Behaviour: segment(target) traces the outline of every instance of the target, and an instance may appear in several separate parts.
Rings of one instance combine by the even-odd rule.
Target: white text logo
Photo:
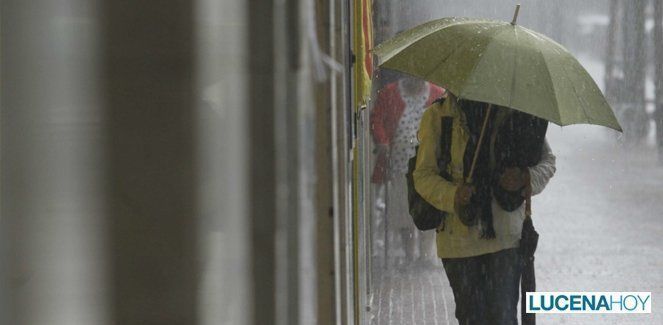
[[[650,292],[526,292],[526,308],[527,313],[651,313],[651,305],[652,301]]]

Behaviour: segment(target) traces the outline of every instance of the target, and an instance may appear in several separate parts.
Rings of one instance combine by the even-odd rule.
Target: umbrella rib
[[[474,74],[477,68],[485,58],[484,56],[480,56],[482,57],[476,61],[476,63],[472,68],[466,79],[464,80],[462,89],[465,89],[469,80]],[[484,51],[489,48],[491,43],[494,42],[496,37],[500,34],[504,32],[505,31],[500,30],[496,30],[493,35],[489,41],[485,46]],[[459,98],[462,98],[461,94],[457,94]],[[496,26],[496,29],[500,27],[502,26]]]
[[[405,71],[405,69],[390,67],[386,61],[384,66],[384,67],[410,75],[430,81],[429,77],[434,72],[450,57],[461,47],[457,47],[443,59],[439,63],[438,62],[432,70],[428,73],[423,76],[419,76],[410,71]],[[464,37],[463,35],[459,35],[449,41],[449,43],[454,42]],[[423,40],[424,38],[433,37],[436,33],[431,33],[426,35],[418,40],[419,41]],[[388,61],[401,54],[402,52],[395,55],[387,60]],[[462,25],[462,23],[458,23],[450,26],[449,27]],[[413,45],[415,43],[411,43],[408,47]],[[442,86],[447,87],[447,85],[439,85]]]
[[[568,75],[567,68],[566,70],[566,65],[562,64],[561,65],[563,73],[562,75],[565,80],[570,84],[576,97],[580,103],[581,108],[586,120],[589,124],[593,124],[588,114],[587,115],[586,103],[583,99],[583,97],[579,96],[576,86],[571,80]],[[560,123],[563,125],[566,124],[562,120],[562,110],[558,109]],[[534,34],[527,30],[527,32],[539,38],[539,36]],[[545,60],[545,54],[544,57]],[[540,48],[539,51],[540,53]],[[554,88],[554,83],[553,86]]]
[[[547,62],[546,57],[543,53],[540,48],[537,48],[537,51],[546,65],[546,69],[544,69],[544,70],[548,76],[548,78],[550,81],[554,96],[553,97],[554,102],[555,100],[555,105],[552,107],[557,107],[557,113],[558,119],[561,124],[562,120],[561,111],[559,108],[559,101],[557,98],[557,94],[555,90],[555,84],[549,69],[547,67]],[[540,117],[545,119],[547,119],[544,117]]]
[[[561,65],[563,73],[560,75],[566,82],[570,84],[577,99],[580,103],[580,107],[585,117],[586,122],[589,124],[604,125],[597,122],[588,114],[588,109],[590,106],[586,101],[584,96],[580,96],[576,84],[572,82],[566,65]],[[584,70],[578,60],[569,53],[563,46],[544,35],[537,34],[525,28],[522,28],[528,33],[537,38],[540,38],[557,45],[559,51],[567,52],[579,67]],[[569,123],[562,121],[562,109],[559,109],[557,111],[559,117],[560,125],[565,126],[563,125],[575,124],[579,122],[573,122]],[[557,106],[559,108],[559,101],[557,97],[557,93],[555,92],[555,98]],[[543,56],[544,60],[548,57],[539,49],[539,53]],[[551,81],[553,80],[549,69],[546,69]],[[552,86],[554,87],[555,83],[553,82]]]
[[[431,69],[429,73],[427,73],[424,77],[424,79],[429,79],[430,75],[431,75],[440,68],[443,64],[447,62],[448,59],[452,56],[459,50],[468,46],[469,42],[454,48],[449,55],[448,55],[438,63],[436,65],[433,69]],[[462,36],[460,36],[454,39],[455,40],[462,38]]]
[[[474,44],[471,42],[467,42],[461,46],[454,48],[454,50],[437,64],[436,64],[435,68],[431,69],[429,73],[425,75],[426,80],[433,74],[452,56],[459,50],[462,48],[463,49],[468,46]],[[477,60],[469,74],[467,74],[468,78],[465,79],[461,88],[465,88],[465,83],[467,83],[469,76],[473,75],[476,68],[483,59],[482,57],[481,59]],[[455,95],[462,99],[462,95],[459,93]],[[454,41],[463,37],[461,36],[453,39]],[[494,31],[495,33],[499,33],[501,31]],[[485,46],[487,47],[492,40]],[[498,28],[501,26],[496,26],[494,27]],[[460,92],[460,89],[457,91]]]
[[[562,125],[562,114],[559,108],[559,101],[557,97],[557,93],[555,91],[555,84],[549,69],[547,67],[548,62],[546,56],[540,48],[536,47],[538,53],[541,57],[543,61],[546,65],[546,69],[544,69],[550,81],[552,89],[554,94],[553,98],[556,104],[552,107],[558,107],[557,112],[558,120]],[[525,28],[521,28],[526,32],[536,38],[540,38],[540,36],[536,34]],[[540,115],[539,117],[547,120],[547,118]]]
[[[562,65],[563,73],[564,77],[571,85],[575,95],[578,100],[581,104],[580,106],[585,116],[587,123],[592,124],[593,124],[588,114],[587,115],[586,105],[587,105],[582,96],[579,96],[576,86],[570,79],[568,76],[568,71],[567,73],[566,65]],[[560,109],[560,113],[561,115],[561,110]],[[561,120],[561,116],[560,117],[560,122]]]
[[[399,53],[395,53],[391,56],[387,55],[379,54],[386,47],[391,47],[400,48],[402,49],[396,52],[400,52],[404,49],[425,38],[433,35],[441,29],[432,29],[426,33],[421,33],[421,35],[415,34],[416,36],[411,39],[404,38],[402,39],[398,38],[400,34],[395,36],[395,38],[386,40],[375,46],[372,50],[378,57],[379,62],[381,64],[389,60]],[[467,19],[469,20],[454,22],[444,26],[442,29],[448,28],[474,22],[475,20]],[[420,27],[434,26],[440,23],[443,23],[450,18],[443,18],[438,20],[432,21],[421,26]]]

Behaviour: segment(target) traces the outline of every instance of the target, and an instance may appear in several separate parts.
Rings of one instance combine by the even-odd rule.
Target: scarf
[[[475,188],[475,193],[472,197],[469,204],[460,210],[461,218],[466,226],[472,226],[478,224],[481,230],[481,237],[485,239],[495,238],[495,231],[493,226],[492,199],[495,198],[498,204],[506,211],[512,211],[521,206],[525,198],[521,195],[522,189],[508,192],[499,185],[499,179],[502,173],[506,168],[515,167],[522,168],[535,166],[540,161],[547,125],[546,121],[524,113],[513,111],[498,126],[495,119],[497,111],[505,108],[493,105],[486,127],[483,142],[477,156],[473,177],[473,184]],[[463,160],[465,178],[468,177],[488,107],[487,103],[465,100],[460,100],[459,105],[465,116],[465,122],[469,132],[469,136]],[[491,162],[491,146],[493,157]]]
[[[495,126],[495,113],[498,107],[494,107],[490,110],[490,114],[486,128],[482,145],[478,153],[473,175],[473,182],[472,184],[475,188],[475,192],[467,206],[462,207],[460,213],[465,225],[472,226],[478,223],[481,230],[481,237],[486,239],[495,238],[495,232],[493,226],[493,219],[491,205],[492,197],[491,192],[492,178],[492,172],[490,166],[490,146],[488,142]],[[459,102],[462,111],[465,117],[465,124],[469,132],[469,136],[463,159],[464,175],[465,179],[468,178],[472,163],[479,140],[484,120],[488,111],[486,103],[464,100]]]

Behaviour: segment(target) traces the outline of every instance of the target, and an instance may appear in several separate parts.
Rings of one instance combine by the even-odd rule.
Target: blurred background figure
[[[418,144],[416,135],[423,112],[432,102],[445,95],[445,90],[437,86],[420,79],[405,75],[401,75],[397,81],[387,83],[377,94],[376,103],[371,113],[371,130],[376,146],[375,152],[377,156],[372,176],[373,183],[382,185],[382,190],[377,191],[384,197],[385,209],[382,214],[385,228],[385,251],[387,258],[386,263],[396,262],[400,264],[415,261],[434,261],[434,232],[425,233],[418,231],[414,226],[408,211],[407,190],[405,175],[408,167],[408,160],[415,155],[415,148]],[[400,248],[404,254],[396,260],[394,254],[396,246],[390,245],[397,237],[400,241]]]

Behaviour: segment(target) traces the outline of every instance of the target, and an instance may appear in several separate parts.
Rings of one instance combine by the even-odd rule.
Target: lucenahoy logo
[[[526,309],[527,313],[651,313],[651,307],[652,301],[651,292],[527,292],[526,297]]]

